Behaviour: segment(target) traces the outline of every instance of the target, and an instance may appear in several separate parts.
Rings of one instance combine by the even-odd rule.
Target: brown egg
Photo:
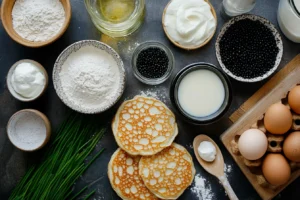
[[[297,86],[293,88],[290,92],[288,96],[288,102],[291,108],[295,113],[300,114],[300,86]]]
[[[279,154],[268,154],[265,158],[263,162],[262,169],[263,174],[267,181],[272,185],[277,186],[282,185],[288,182],[290,178],[291,174],[291,169],[288,162],[287,161],[283,155]]]
[[[293,122],[292,117],[292,115],[290,111],[285,105],[278,103],[270,106],[265,114],[264,121],[265,128],[271,133],[276,134],[283,134],[287,132],[291,127]]]
[[[283,146],[283,150],[286,157],[290,160],[296,162],[300,162],[300,132],[298,131],[290,134],[285,140]]]

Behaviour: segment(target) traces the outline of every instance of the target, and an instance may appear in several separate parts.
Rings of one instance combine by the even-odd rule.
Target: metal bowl
[[[196,63],[189,65],[180,71],[173,80],[171,85],[170,92],[170,97],[173,104],[182,117],[187,121],[194,124],[203,125],[209,124],[214,122],[220,119],[226,112],[229,108],[231,104],[232,100],[232,91],[231,84],[228,77],[226,76],[227,75],[215,66],[209,63],[199,62],[200,63]],[[225,92],[225,98],[223,103],[219,109],[214,113],[208,116],[202,117],[196,117],[191,115],[184,110],[181,106],[178,99],[178,90],[181,80],[188,74],[196,70],[200,70],[203,69],[208,70],[213,72],[219,77],[222,82],[224,86]]]
[[[76,111],[81,113],[88,114],[95,114],[104,112],[110,108],[119,100],[123,93],[125,88],[125,71],[123,62],[121,58],[115,50],[109,46],[101,42],[94,40],[84,40],[75,43],[66,48],[58,57],[55,63],[53,71],[53,82],[55,90],[59,97],[67,106]],[[86,46],[92,46],[106,52],[107,53],[112,56],[117,65],[119,70],[120,80],[116,94],[112,101],[108,102],[104,105],[100,105],[96,108],[88,108],[83,105],[78,103],[74,103],[74,99],[68,98],[63,89],[61,80],[59,75],[62,70],[62,66],[67,59],[72,53],[77,51],[81,48]]]

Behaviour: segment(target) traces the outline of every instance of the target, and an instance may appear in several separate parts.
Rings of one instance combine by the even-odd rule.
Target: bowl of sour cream
[[[206,63],[195,63],[190,65],[189,65],[180,71],[173,80],[170,91],[171,100],[177,110],[182,116],[185,119],[189,122],[196,124],[207,124],[215,122],[223,116],[230,107],[232,99],[232,93],[231,84],[226,74],[212,64]]]
[[[39,63],[33,60],[25,59],[17,62],[11,67],[8,73],[7,78],[7,86],[12,96],[19,100],[23,102],[30,102],[35,100],[41,96],[45,92],[48,85],[48,75],[44,67]]]
[[[175,45],[180,48],[188,50],[192,50],[197,49],[207,44],[213,37],[216,31],[217,25],[217,16],[214,8],[209,1],[205,0],[171,0],[167,5],[164,10],[162,18],[162,23],[164,31],[169,40]]]

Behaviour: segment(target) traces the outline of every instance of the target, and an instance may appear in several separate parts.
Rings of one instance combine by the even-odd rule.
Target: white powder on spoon
[[[105,51],[92,46],[83,46],[77,51],[72,53],[67,59],[62,66],[61,72],[59,74],[62,88],[67,99],[73,103],[77,107],[87,110],[97,109],[100,107],[104,107],[116,99],[116,98],[120,83],[120,75],[118,65],[112,56]]]
[[[14,30],[23,38],[35,42],[43,42],[49,40],[59,33],[65,21],[65,12],[62,3],[58,0],[16,0],[12,12],[12,21]]]

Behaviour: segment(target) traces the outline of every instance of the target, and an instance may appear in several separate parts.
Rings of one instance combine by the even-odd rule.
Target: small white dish
[[[58,96],[62,100],[65,105],[78,112],[86,114],[96,114],[104,112],[110,108],[119,100],[123,93],[125,88],[125,75],[126,75],[123,62],[121,58],[117,52],[111,47],[101,42],[94,40],[83,40],[78,42],[74,43],[66,48],[58,57],[55,63],[53,70],[53,81],[54,87]],[[60,76],[60,74],[63,69],[64,64],[72,53],[79,51],[83,47],[87,46],[91,46],[101,50],[112,56],[112,57],[116,64],[118,68],[120,79],[116,93],[114,96],[113,100],[102,105],[96,106],[98,107],[89,108],[77,102],[75,102],[76,100],[67,96],[62,85],[63,85]]]
[[[48,75],[44,67],[39,63],[33,60],[25,59],[17,62],[11,67],[8,73],[7,78],[6,80],[8,89],[12,96],[20,101],[25,102],[30,102],[35,100],[39,98],[45,92],[48,85]],[[22,63],[31,63],[37,67],[38,67],[41,72],[44,75],[45,79],[45,83],[44,87],[39,94],[31,98],[27,98],[17,93],[14,89],[12,85],[11,80],[13,73],[16,67]]]
[[[42,113],[36,110],[30,109],[25,109],[15,113],[10,119],[7,125],[7,131],[8,137],[14,146],[23,151],[34,151],[40,149],[46,145],[50,138],[51,132],[51,126],[49,121],[47,117]]]

